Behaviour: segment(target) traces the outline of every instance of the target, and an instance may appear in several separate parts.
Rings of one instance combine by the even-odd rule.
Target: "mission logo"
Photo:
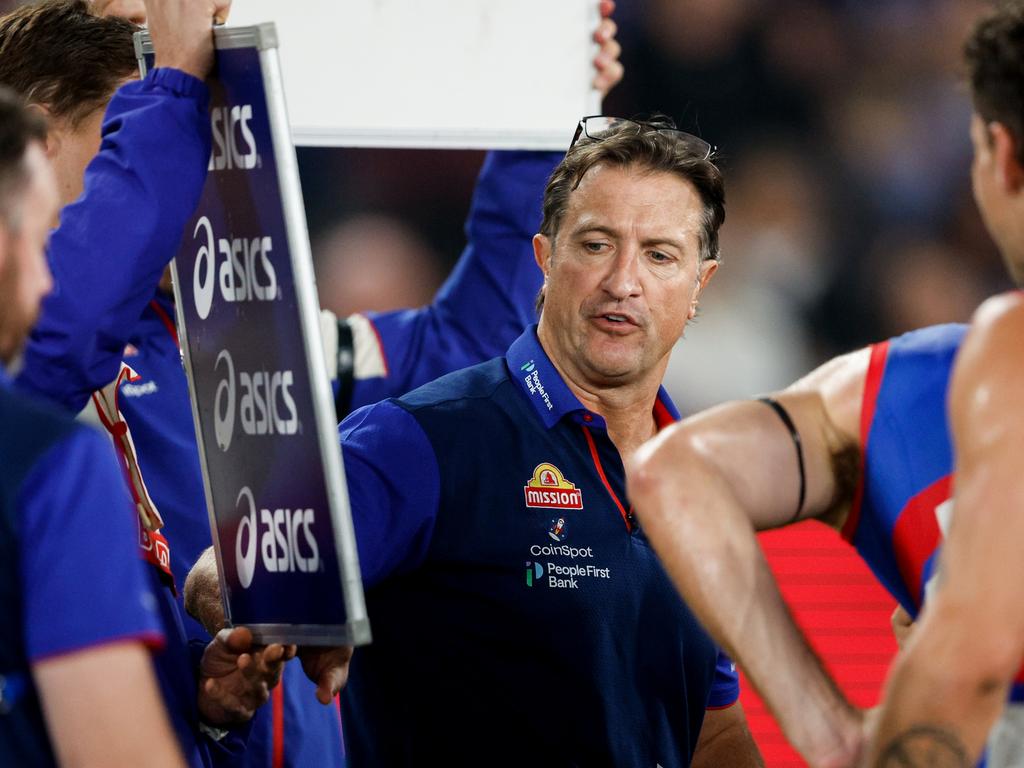
[[[533,475],[524,488],[525,500],[527,508],[558,509],[583,509],[582,492],[572,483],[566,480],[562,472],[552,464],[546,462],[538,465],[535,469]]]

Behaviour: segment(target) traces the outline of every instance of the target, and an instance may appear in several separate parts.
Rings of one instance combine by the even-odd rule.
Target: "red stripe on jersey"
[[[284,746],[284,681],[283,676],[272,692],[272,768],[283,768],[285,755]]]
[[[861,450],[861,471],[851,508],[841,531],[843,538],[852,544],[859,522],[864,491],[864,479],[867,447],[876,408],[877,400],[883,378],[890,343],[886,341],[872,346],[869,364],[866,376],[861,408],[860,434]]]
[[[902,578],[917,606],[921,608],[923,571],[926,562],[932,556],[940,542],[941,536],[935,509],[950,498],[952,493],[952,476],[948,475],[935,482],[910,499],[896,520],[893,530],[893,550]]]
[[[659,397],[655,402],[653,410],[653,415],[658,432],[659,431],[675,423],[676,419]]]
[[[619,511],[622,518],[626,524],[627,530],[632,531],[629,515],[612,488],[606,476],[598,454],[595,442],[590,432],[587,427],[581,426],[587,442],[595,468],[610,497],[611,497]]]

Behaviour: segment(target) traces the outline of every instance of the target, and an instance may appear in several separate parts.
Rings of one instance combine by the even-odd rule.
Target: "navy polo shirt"
[[[681,601],[630,511],[621,459],[600,416],[586,410],[561,379],[531,328],[500,358],[446,376],[407,395],[355,411],[340,427],[352,511],[375,643],[357,651],[342,699],[348,751],[352,766],[429,764],[431,760],[475,764],[688,766],[707,707],[730,706],[739,695],[735,671]],[[660,425],[678,418],[663,390],[653,412]]]

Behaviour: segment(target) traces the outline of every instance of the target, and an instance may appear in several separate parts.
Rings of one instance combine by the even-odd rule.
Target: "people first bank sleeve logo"
[[[533,475],[524,488],[525,503],[528,508],[555,509],[574,509],[578,510],[583,508],[582,493],[575,485],[567,480],[559,469],[552,464],[546,462],[538,465],[534,470]]]

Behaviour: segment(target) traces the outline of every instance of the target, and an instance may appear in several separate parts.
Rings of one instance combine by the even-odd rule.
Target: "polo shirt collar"
[[[566,416],[579,423],[594,427],[607,428],[603,417],[585,408],[561,377],[542,346],[537,335],[537,325],[532,325],[511,345],[506,354],[506,364],[511,378],[517,383],[547,429],[551,428]],[[679,413],[663,387],[660,387],[654,408],[653,414],[659,430],[680,419]]]

